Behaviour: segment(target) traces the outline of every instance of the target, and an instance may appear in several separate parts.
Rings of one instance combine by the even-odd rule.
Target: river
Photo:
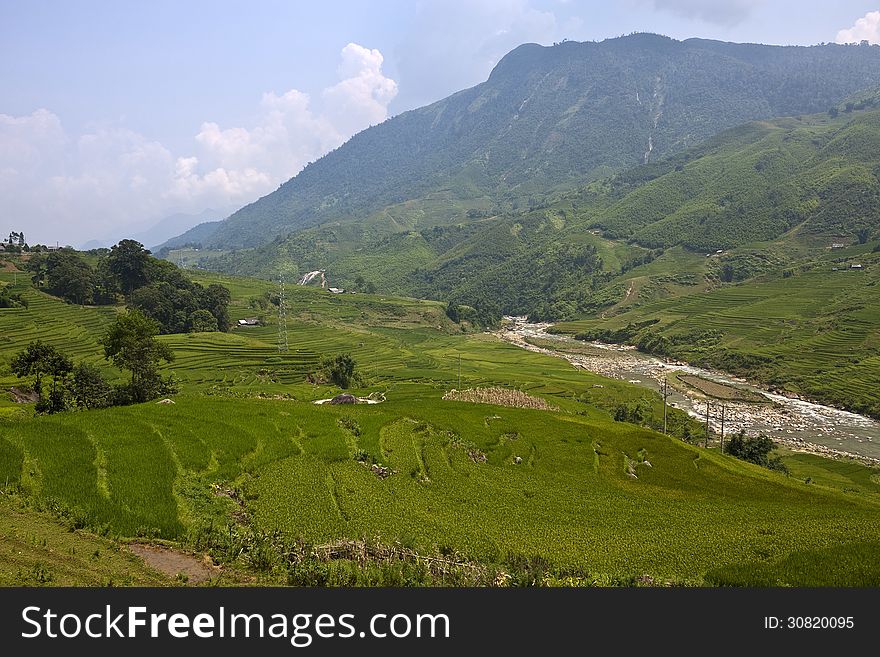
[[[789,447],[829,455],[853,456],[862,460],[880,464],[880,423],[868,417],[801,399],[780,395],[733,375],[680,363],[670,363],[627,346],[578,341],[569,336],[547,333],[550,324],[528,323],[524,317],[506,317],[507,323],[498,334],[503,340],[528,350],[562,358],[575,366],[610,378],[624,380],[659,392],[669,372],[685,373],[748,391],[766,398],[766,403],[724,401],[724,430],[726,436],[744,429],[748,435],[764,434]],[[675,388],[668,386],[669,404],[705,422],[707,401],[705,396],[687,387]],[[709,424],[716,433],[721,429],[721,402],[710,400]],[[528,338],[556,342],[560,348],[536,346],[527,342]],[[565,349],[580,350],[592,346],[590,353],[569,353]]]

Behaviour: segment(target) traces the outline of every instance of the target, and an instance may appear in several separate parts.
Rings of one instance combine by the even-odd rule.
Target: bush
[[[346,353],[331,357],[325,357],[321,359],[320,368],[321,373],[325,379],[341,388],[346,389],[356,380],[357,376],[355,372],[356,368],[356,362],[350,354]]]
[[[779,456],[769,457],[770,452],[777,446],[772,439],[764,435],[752,437],[746,436],[743,429],[737,434],[732,435],[726,444],[724,451],[731,456],[789,475],[788,469]]]

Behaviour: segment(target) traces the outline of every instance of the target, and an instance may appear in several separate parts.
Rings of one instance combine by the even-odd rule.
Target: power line
[[[667,435],[667,399],[669,395],[668,388],[668,379],[664,378],[663,385],[663,393],[662,391],[663,399],[663,433]]]
[[[708,445],[710,430],[709,418],[710,414],[710,403],[708,400],[706,403],[706,430],[705,437],[704,448],[708,448]]]
[[[278,349],[279,353],[289,351],[287,323],[287,308],[285,288],[283,273],[279,273],[279,293],[278,316]]]

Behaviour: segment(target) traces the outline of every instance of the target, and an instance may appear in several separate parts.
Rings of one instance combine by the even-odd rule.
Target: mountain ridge
[[[427,106],[402,113],[360,133],[307,167],[272,193],[236,211],[202,242],[208,248],[243,249],[269,243],[276,237],[334,221],[357,221],[382,208],[441,192],[469,208],[512,207],[535,197],[605,176],[609,173],[674,153],[735,125],[759,118],[824,111],[845,96],[880,81],[880,47],[828,45],[816,46],[770,46],[701,40],[678,41],[657,35],[639,34],[597,42],[564,42],[551,47],[524,43],[501,59],[486,81]],[[449,223],[450,217],[433,218],[418,227]]]

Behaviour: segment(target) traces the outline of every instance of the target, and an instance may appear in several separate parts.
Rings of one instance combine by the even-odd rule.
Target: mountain
[[[848,101],[821,114],[757,121],[733,128],[667,159],[629,169],[522,211],[486,212],[472,210],[459,217],[457,223],[369,236],[368,227],[403,210],[407,204],[382,210],[357,223],[333,223],[305,229],[255,249],[201,256],[202,267],[271,278],[286,270],[292,275],[323,268],[331,285],[350,288],[359,277],[383,290],[426,298],[449,299],[490,310],[557,320],[597,311],[618,302],[629,286],[621,282],[628,271],[677,248],[700,258],[721,248],[732,279],[743,280],[772,267],[785,268],[792,256],[821,256],[832,243],[852,244],[880,239],[880,93],[854,102]],[[673,260],[659,275],[698,280],[721,273],[701,270],[684,275]],[[786,247],[773,246],[772,255],[766,241],[777,240]]]
[[[221,220],[209,221],[197,224],[185,232],[175,237],[171,237],[164,242],[155,247],[154,251],[160,253],[169,249],[180,248],[186,246],[196,246],[200,247],[208,238],[214,234],[221,224]]]
[[[166,242],[198,225],[213,221],[218,224],[218,219],[227,216],[233,208],[217,210],[208,209],[196,214],[178,213],[167,216],[147,228],[138,230],[118,233],[104,240],[92,240],[82,245],[83,250],[110,246],[125,238],[137,240],[149,248],[156,250]]]
[[[831,45],[788,47],[728,43],[698,39],[679,41],[652,34],[639,34],[593,43],[566,42],[550,47],[526,43],[505,56],[483,83],[428,106],[404,113],[355,135],[349,142],[310,165],[274,192],[230,215],[205,242],[205,248],[238,249],[263,245],[281,235],[332,222],[357,223],[386,208],[396,207],[400,212],[360,227],[364,237],[461,222],[470,208],[480,211],[507,210],[536,204],[549,193],[680,151],[725,129],[756,119],[825,111],[850,93],[880,83],[880,47]]]

